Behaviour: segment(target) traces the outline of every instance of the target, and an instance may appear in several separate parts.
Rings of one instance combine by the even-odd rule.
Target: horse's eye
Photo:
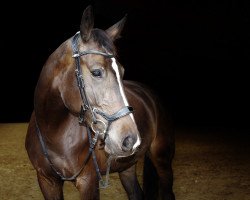
[[[100,69],[96,69],[92,71],[91,72],[94,77],[96,77],[101,78],[103,73],[102,74],[102,70]]]

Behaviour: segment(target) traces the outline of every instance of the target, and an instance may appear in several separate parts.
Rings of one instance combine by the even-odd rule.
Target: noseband
[[[88,109],[91,113],[92,118],[91,125],[90,125],[93,132],[102,135],[104,139],[105,138],[109,127],[111,123],[133,112],[133,108],[130,106],[125,106],[115,113],[111,115],[109,115],[102,111],[92,107],[89,102],[86,94],[84,81],[83,77],[83,73],[80,64],[80,57],[85,55],[92,54],[99,55],[103,56],[107,58],[111,58],[115,56],[112,54],[94,50],[88,50],[80,52],[79,53],[78,46],[78,41],[80,34],[78,31],[73,37],[72,44],[73,56],[71,57],[75,58],[76,68],[75,70],[76,74],[77,81],[80,93],[83,105],[82,104],[81,109],[79,117],[79,121],[81,124],[84,120],[84,116],[85,114]],[[103,117],[107,122],[108,123],[106,123],[100,119],[96,119],[96,114],[97,114]]]

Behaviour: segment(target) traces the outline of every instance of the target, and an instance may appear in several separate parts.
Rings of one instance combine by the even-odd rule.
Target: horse
[[[152,89],[140,82],[123,79],[124,68],[117,60],[117,49],[114,43],[120,36],[126,20],[127,14],[119,21],[105,30],[94,27],[94,18],[93,9],[91,5],[84,9],[80,24],[80,30],[60,45],[47,59],[41,70],[34,93],[34,106],[28,126],[25,142],[25,147],[30,161],[36,172],[39,186],[45,200],[57,199],[63,199],[63,185],[66,180],[73,183],[79,192],[81,199],[91,200],[100,198],[100,188],[108,187],[108,179],[101,178],[105,174],[107,178],[110,173],[117,173],[129,199],[164,199],[171,200],[175,199],[173,188],[173,175],[172,162],[175,150],[174,141],[174,127],[171,118],[164,110],[163,104],[159,104],[159,99]],[[144,159],[143,176],[143,185],[139,184],[136,172],[136,165],[140,159]]]

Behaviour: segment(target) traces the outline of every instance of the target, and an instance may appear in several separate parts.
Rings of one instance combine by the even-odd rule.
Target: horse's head
[[[82,115],[85,124],[90,127],[95,132],[100,133],[101,137],[105,142],[105,150],[106,152],[115,156],[128,156],[134,153],[141,141],[140,137],[131,108],[128,103],[124,89],[122,79],[124,71],[123,67],[118,62],[116,58],[116,51],[113,43],[119,36],[125,21],[126,16],[121,20],[106,30],[101,30],[93,27],[94,23],[92,9],[89,5],[85,10],[82,17],[80,28],[80,32],[75,35],[72,41],[73,43],[73,64],[77,66],[76,73],[80,91],[79,100],[82,106],[78,108],[78,114]],[[68,107],[70,107],[73,103],[68,102]]]

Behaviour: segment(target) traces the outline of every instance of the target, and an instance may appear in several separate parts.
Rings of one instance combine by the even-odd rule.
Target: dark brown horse
[[[34,93],[34,110],[29,125],[26,138],[26,149],[31,162],[37,173],[38,182],[45,199],[63,199],[63,181],[72,181],[80,193],[81,199],[99,199],[99,187],[105,187],[107,182],[103,181],[102,175],[118,172],[120,179],[129,199],[163,199],[174,200],[174,194],[172,190],[173,180],[173,174],[171,165],[174,152],[174,140],[173,129],[171,121],[164,112],[157,99],[150,91],[140,84],[135,82],[122,80],[124,69],[117,61],[115,48],[113,43],[119,36],[125,21],[125,17],[105,31],[93,27],[94,21],[91,5],[83,13],[79,32],[59,46],[49,58],[43,67]],[[144,168],[143,191],[139,185],[136,174],[136,163],[140,158],[144,158]]]

